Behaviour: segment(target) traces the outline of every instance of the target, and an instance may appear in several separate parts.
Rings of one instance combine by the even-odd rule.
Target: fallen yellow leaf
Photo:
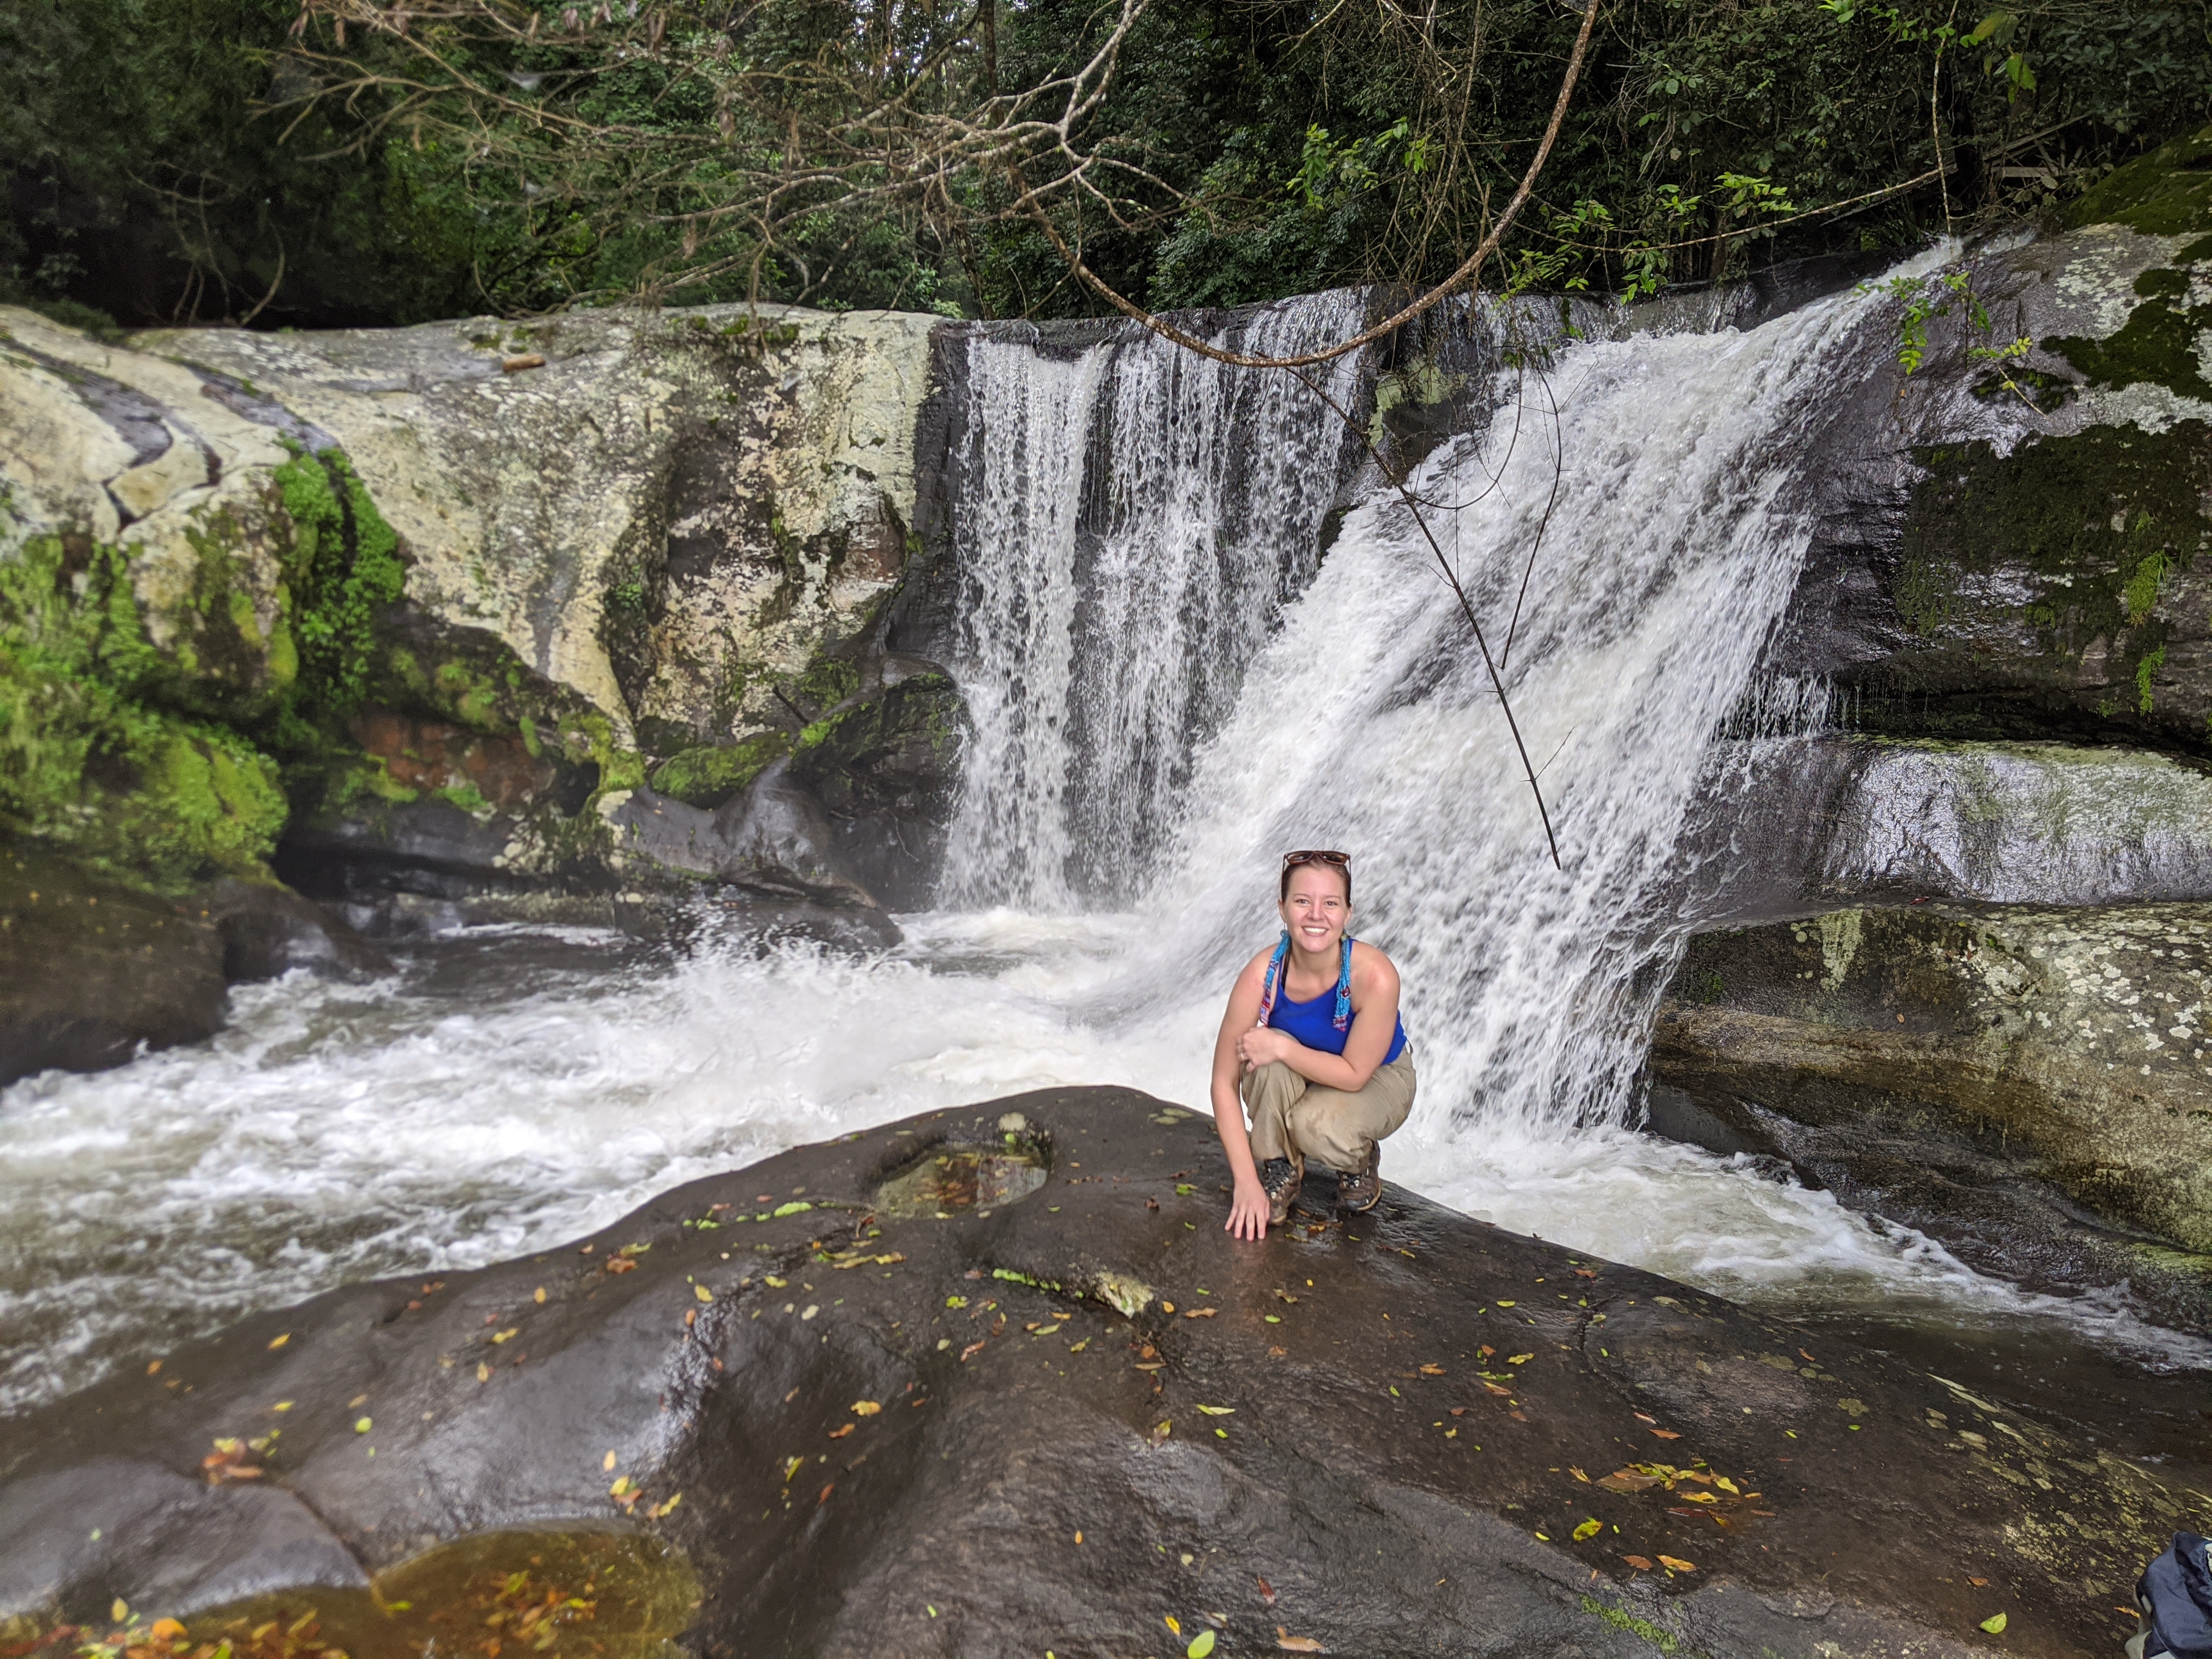
[[[162,1618],[155,1621],[150,1628],[149,1635],[152,1638],[174,1640],[184,1638],[186,1633],[185,1626],[173,1618]]]
[[[1697,1570],[1694,1565],[1679,1558],[1662,1553],[1657,1558],[1658,1563],[1672,1571],[1682,1572],[1693,1572]]]
[[[124,1623],[129,1617],[130,1609],[127,1603],[119,1597],[112,1601],[110,1611],[112,1621],[119,1624]]]
[[[617,1498],[622,1497],[631,1490],[632,1483],[629,1476],[619,1476],[610,1487],[610,1495]]]
[[[604,1471],[611,1472],[617,1468],[618,1461],[617,1453],[611,1449],[605,1455],[602,1464]]]
[[[701,1303],[712,1304],[715,1298],[704,1285],[695,1284],[694,1287],[696,1298]]]
[[[289,1342],[290,1334],[288,1332],[278,1335],[268,1343],[267,1346],[270,1351],[280,1350]]]
[[[533,1300],[536,1304],[543,1304],[547,1300],[547,1292],[545,1287],[540,1286],[534,1291]]]
[[[1590,1518],[1577,1526],[1571,1535],[1577,1543],[1585,1540],[1599,1533],[1602,1528],[1602,1523],[1595,1518]]]
[[[877,1401],[863,1400],[853,1403],[851,1409],[854,1415],[865,1417],[872,1416],[880,1413],[882,1409],[881,1404]]]

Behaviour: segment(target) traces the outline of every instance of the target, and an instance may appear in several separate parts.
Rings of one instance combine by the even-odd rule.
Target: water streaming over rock
[[[2044,1345],[2060,1305],[1975,1274],[1919,1236],[1871,1226],[1823,1194],[1624,1129],[1650,1016],[1702,872],[1685,866],[1681,830],[1701,781],[1819,726],[1819,689],[1757,686],[1759,647],[1793,580],[1807,535],[1796,491],[1818,457],[1825,389],[1889,349],[1863,301],[1842,295],[1744,333],[1651,333],[1559,343],[1549,372],[1559,424],[1528,376],[1480,380],[1514,335],[1487,307],[1460,319],[1469,404],[1498,416],[1431,454],[1415,483],[1498,646],[1557,471],[1559,489],[1505,674],[1559,830],[1565,871],[1551,871],[1519,766],[1456,611],[1405,507],[1387,494],[1350,503],[1346,434],[1288,378],[1205,366],[1116,329],[1035,339],[997,324],[969,335],[969,440],[954,514],[966,630],[959,672],[975,726],[944,910],[902,918],[904,948],[866,959],[738,939],[670,957],[608,938],[485,931],[416,955],[374,987],[293,979],[238,990],[226,1033],[103,1074],[29,1079],[0,1092],[0,1407],[15,1410],[247,1312],[382,1273],[446,1271],[556,1245],[694,1176],[908,1113],[1056,1084],[1124,1083],[1202,1105],[1212,1033],[1233,964],[1268,941],[1276,854],[1294,845],[1340,844],[1357,853],[1358,926],[1403,968],[1422,1097],[1385,1161],[1389,1177],[1495,1220],[1795,1312],[1932,1317],[1947,1333],[2011,1320]],[[1238,325],[1272,349],[1353,332],[1354,295],[1271,307]],[[2063,1316],[2103,1342],[2203,1364],[2203,1346],[2145,1328],[2115,1302],[2081,1297]],[[1340,393],[1362,370],[1349,360],[1327,372]]]
[[[948,851],[945,896],[952,902],[1069,910],[1094,896],[1133,859],[1145,861],[1180,823],[1194,750],[1228,711],[1247,666],[1317,567],[1322,528],[1358,442],[1315,392],[1286,374],[1231,368],[1183,350],[1141,329],[1116,325],[1073,350],[1046,349],[1027,325],[978,325],[967,337],[968,445],[952,526],[962,585],[959,681],[973,714],[963,807]],[[1222,331],[1221,343],[1271,356],[1308,350],[1351,337],[1363,319],[1357,294],[1338,292],[1264,308]],[[1354,403],[1362,356],[1351,353],[1309,373],[1340,407]]]
[[[1142,856],[1151,843],[1132,823],[1172,821],[1176,839],[1146,869],[1157,939],[1124,994],[1133,1010],[1160,987],[1221,983],[1270,931],[1266,903],[1280,848],[1330,844],[1356,854],[1358,927],[1400,962],[1424,1081],[1422,1117],[1552,1126],[1628,1116],[1653,1006],[1683,932],[1671,904],[1680,828],[1728,716],[1745,704],[1763,645],[1791,591],[1811,530],[1798,488],[1831,407],[1831,378],[1873,313],[1869,299],[1844,295],[1747,332],[1639,333],[1551,352],[1547,396],[1518,380],[1522,418],[1455,439],[1428,459],[1412,481],[1425,519],[1488,629],[1557,828],[1564,869],[1553,870],[1523,771],[1466,623],[1409,509],[1381,489],[1346,516],[1316,576],[1261,643],[1319,522],[1319,492],[1288,490],[1271,526],[1276,556],[1231,589],[1192,591],[1185,562],[1165,563],[1140,628],[1115,628],[1091,588],[1126,580],[1118,562],[1085,568],[1073,543],[1023,542],[1033,493],[1071,486],[1059,470],[1018,479],[1020,428],[980,467],[994,531],[962,549],[977,592],[1039,593],[1034,605],[971,607],[971,681],[1011,690],[978,698],[963,834],[1024,899],[1066,898],[1056,873],[1090,854]],[[1226,714],[1190,764],[1084,715],[1097,689],[1181,676]],[[1196,542],[1221,520],[1190,512],[1187,470],[1135,464],[1109,476],[1116,526],[1176,523]],[[1304,439],[1315,461],[1273,474],[1289,483],[1324,474],[1339,434],[1293,402],[1248,440],[1264,451]],[[992,362],[988,395],[1030,407],[1085,371],[1035,356]],[[1038,789],[1039,780],[1097,778],[1109,799],[1091,806]],[[1502,339],[1527,321],[1485,303],[1456,325]],[[1038,629],[999,625],[1051,610],[1053,652],[1037,650]],[[989,836],[1050,822],[1028,843]],[[1172,736],[1200,732],[1188,699]],[[1154,405],[1155,429],[1173,430],[1174,404]],[[1223,631],[1223,605],[1246,606],[1236,631]],[[1068,394],[1056,406],[1095,415],[1098,404]],[[1528,600],[1507,641],[1524,574]],[[1008,396],[1008,378],[1048,390]],[[964,873],[963,895],[991,896]]]

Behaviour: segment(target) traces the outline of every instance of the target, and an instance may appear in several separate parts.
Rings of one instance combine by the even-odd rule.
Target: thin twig
[[[1456,573],[1430,529],[1417,497],[1382,458],[1371,439],[1323,388],[1295,368],[1287,371],[1334,412],[1346,428],[1357,435],[1400,495],[1430,548],[1438,568],[1452,591],[1480,652],[1492,685],[1498,697],[1538,810],[1555,868],[1564,867],[1546,803],[1504,685],[1500,668],[1493,658],[1475,611]]]
[[[1196,354],[1231,366],[1294,369],[1324,363],[1382,339],[1426,312],[1474,277],[1498,246],[1524,205],[1557,140],[1582,70],[1601,0],[1586,0],[1580,28],[1563,76],[1555,106],[1534,155],[1510,200],[1473,252],[1442,283],[1395,313],[1348,340],[1326,349],[1285,357],[1268,357],[1226,350],[1178,328],[1124,297],[1090,268],[1036,198],[1040,193],[1025,184],[1018,159],[1009,160],[1006,169],[1018,193],[1018,200],[1082,281],[1114,308],[1163,337]]]
[[[1553,427],[1554,472],[1550,492],[1533,541],[1501,655],[1501,667],[1510,661],[1510,657],[1538,553],[1556,503],[1563,474],[1563,431],[1556,400],[1540,369],[1538,378],[1546,391]]]

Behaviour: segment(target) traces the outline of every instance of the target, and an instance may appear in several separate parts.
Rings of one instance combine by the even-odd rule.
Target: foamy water
[[[1206,986],[1132,1024],[1103,1016],[1100,997],[1153,918],[996,914],[911,917],[906,947],[868,960],[790,945],[762,957],[744,943],[642,962],[622,941],[507,936],[433,951],[377,985],[340,986],[301,975],[237,992],[234,1024],[215,1041],[88,1077],[52,1073],[0,1092],[0,1403],[16,1410],[239,1317],[368,1277],[471,1267],[548,1247],[602,1225],[673,1184],[909,1113],[1044,1086],[1119,1082],[1202,1111],[1220,987]],[[1829,1199],[1731,1162],[1618,1129],[1474,1139],[1456,1133],[1443,1102],[1431,1100],[1387,1149],[1386,1176],[1468,1212],[1787,1312],[1917,1311],[1960,1320],[2061,1322],[2162,1363],[2212,1364],[2203,1346],[2142,1325],[2112,1305],[2031,1296],[1972,1272],[1917,1235],[1882,1236]]]

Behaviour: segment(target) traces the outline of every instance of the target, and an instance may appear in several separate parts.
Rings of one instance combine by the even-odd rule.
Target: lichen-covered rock
[[[2131,1278],[2171,1316],[2203,1327],[2212,1315],[2212,906],[2172,903],[2062,909],[1935,904],[1898,909],[1853,909],[1694,938],[1658,1022],[1650,1066],[1655,1086],[1680,1091],[1748,1147],[1779,1152],[1861,1206],[1932,1232],[1990,1266],[2075,1284]]]
[[[407,597],[429,616],[491,632],[532,670],[586,697],[628,742],[635,726],[656,752],[742,736],[775,708],[774,686],[802,675],[823,643],[855,635],[902,572],[914,509],[916,413],[927,392],[931,318],[902,313],[825,313],[718,307],[698,312],[586,311],[526,325],[481,319],[397,330],[277,335],[203,329],[142,336],[133,344],[243,382],[330,434],[350,458],[413,556]]]
[[[916,418],[929,386],[932,318],[711,312],[596,312],[521,328],[482,320],[397,331],[267,336],[224,330],[158,332],[117,347],[11,309],[0,372],[6,520],[0,542],[0,624],[13,648],[0,668],[0,823],[173,891],[222,873],[259,880],[281,832],[288,872],[349,900],[377,887],[441,902],[637,884],[622,867],[608,814],[654,767],[679,799],[719,807],[780,757],[817,749],[863,704],[881,700],[884,604],[904,576],[915,514]],[[671,896],[702,872],[654,866]]]
[[[2118,171],[2078,204],[2069,228],[2032,240],[2008,239],[1978,250],[1958,273],[1970,294],[1936,276],[1905,283],[1898,298],[1900,356],[1908,355],[1911,306],[1926,335],[1923,360],[1873,377],[1839,400],[1813,491],[1820,531],[1771,661],[1778,668],[1827,674],[1854,691],[1862,725],[1893,733],[1955,737],[2124,737],[2203,753],[2212,744],[2212,200],[2201,167],[2212,146],[2210,128]]]

